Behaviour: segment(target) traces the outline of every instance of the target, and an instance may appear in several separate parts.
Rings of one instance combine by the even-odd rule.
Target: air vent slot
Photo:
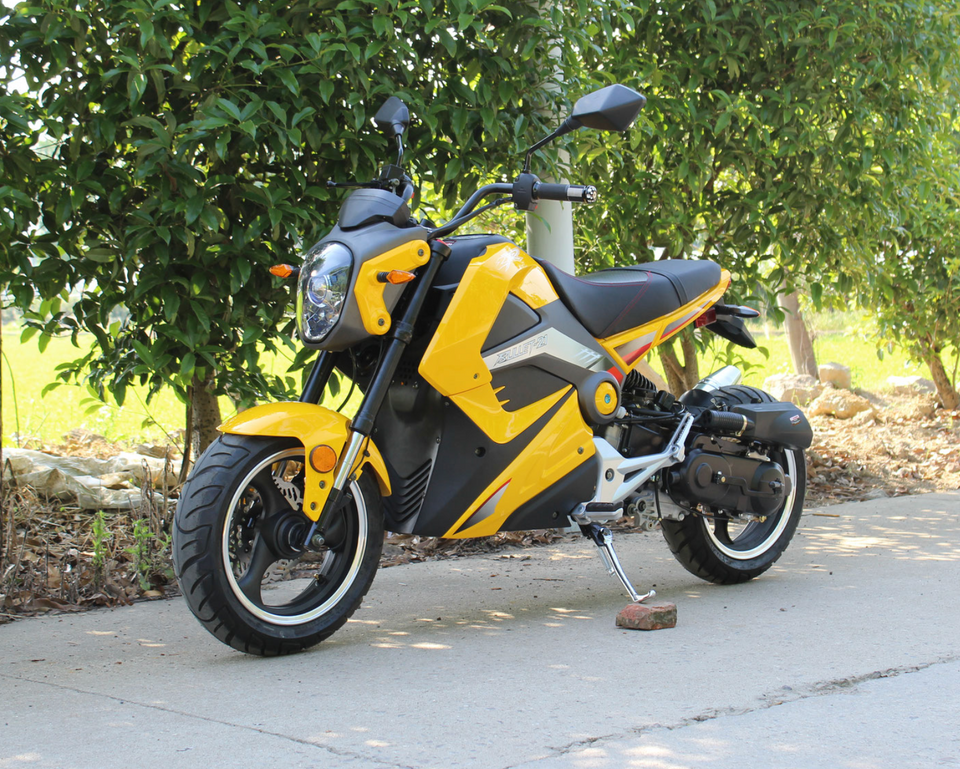
[[[408,520],[418,513],[422,505],[424,497],[431,475],[433,461],[429,459],[408,476],[393,484],[393,493],[383,501],[393,519],[398,523]]]

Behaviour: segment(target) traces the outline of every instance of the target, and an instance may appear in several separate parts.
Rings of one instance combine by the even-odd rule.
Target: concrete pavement
[[[544,548],[384,569],[354,619],[330,640],[299,656],[268,660],[248,657],[224,647],[199,626],[180,599],[0,625],[0,767],[271,766],[377,769],[389,767],[596,768],[607,767],[909,767],[960,766],[960,492],[847,504],[806,515],[794,543],[772,571],[745,586],[719,587],[699,581],[676,564],[658,533],[619,536],[616,543],[623,563],[640,588],[655,584],[660,597],[678,603],[678,627],[649,633],[617,629],[613,618],[627,600],[602,567],[593,546],[582,540]]]

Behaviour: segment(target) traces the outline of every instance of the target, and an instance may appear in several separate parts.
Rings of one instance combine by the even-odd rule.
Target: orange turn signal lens
[[[394,284],[394,285],[406,283],[411,281],[416,277],[414,273],[407,271],[397,270],[393,270],[388,272],[379,272],[376,279],[380,282]]]
[[[327,473],[331,471],[335,468],[337,460],[337,456],[334,450],[328,445],[321,445],[314,448],[310,453],[310,465],[318,472],[323,473]]]
[[[287,264],[278,264],[269,268],[269,272],[273,275],[286,279],[299,274],[299,269]]]

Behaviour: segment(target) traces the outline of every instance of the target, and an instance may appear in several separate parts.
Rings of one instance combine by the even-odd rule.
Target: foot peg
[[[612,543],[612,533],[609,528],[593,522],[579,524],[582,534],[591,539],[597,546],[602,559],[609,574],[615,574],[635,603],[639,603],[656,596],[656,590],[650,590],[647,594],[640,595],[626,576],[617,556]]]

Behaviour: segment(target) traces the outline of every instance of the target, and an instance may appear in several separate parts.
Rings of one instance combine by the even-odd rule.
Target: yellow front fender
[[[325,445],[333,449],[338,459],[337,466],[329,472],[322,473],[313,468],[309,461],[305,461],[304,513],[316,522],[325,504],[341,462],[343,450],[349,436],[349,420],[341,414],[315,404],[296,402],[282,402],[258,406],[242,412],[227,420],[218,428],[222,433],[253,436],[294,437],[304,445],[306,459],[315,447]],[[390,496],[391,489],[387,470],[381,454],[371,439],[367,438],[352,471],[359,475],[367,464],[371,466],[383,496]]]

